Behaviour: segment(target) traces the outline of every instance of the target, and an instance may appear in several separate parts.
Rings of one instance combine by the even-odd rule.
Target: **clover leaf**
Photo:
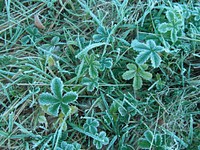
[[[56,150],[80,150],[81,149],[81,145],[79,143],[75,142],[71,144],[66,143],[68,142],[62,141],[61,143],[61,147],[57,147]]]
[[[85,77],[82,79],[82,83],[83,85],[87,85],[87,91],[88,91],[92,92],[96,87],[97,89],[99,85],[98,80],[98,78],[91,78]]]
[[[69,115],[71,111],[71,109],[69,105],[68,104],[74,101],[78,98],[78,94],[75,92],[70,91],[63,95],[63,83],[60,78],[57,77],[53,79],[51,83],[51,91],[53,94],[46,92],[47,93],[42,93],[39,97],[39,101],[40,105],[47,105],[48,107],[47,111],[51,114],[55,116],[58,116],[59,109],[61,109],[62,113],[66,115]]]
[[[148,40],[146,43],[146,44],[140,42],[136,40],[133,40],[131,44],[131,45],[133,48],[135,50],[139,52],[140,52],[138,56],[136,58],[136,63],[140,65],[144,64],[150,57],[152,65],[154,68],[159,67],[159,66],[161,62],[161,58],[158,53],[164,51],[164,48],[160,46],[157,46],[155,42],[152,40]]]
[[[133,78],[134,78],[133,83],[133,87],[137,90],[141,88],[143,83],[142,78],[146,80],[150,80],[152,78],[152,74],[144,70],[148,69],[147,68],[147,65],[142,65],[137,67],[135,64],[129,63],[128,65],[127,63],[127,67],[129,70],[123,73],[122,78],[125,80],[129,80]]]
[[[112,58],[107,58],[103,57],[100,61],[101,66],[100,69],[102,71],[106,70],[105,69],[105,68],[109,68],[108,69],[112,67]]]
[[[177,15],[172,11],[170,10],[166,12],[166,15],[168,22],[165,22],[159,25],[158,27],[158,31],[162,33],[167,33],[165,32],[170,31],[171,34],[170,35],[171,40],[174,44],[176,42],[178,38],[177,37],[178,32],[181,28],[183,25],[183,20],[181,18],[177,17]]]
[[[114,41],[114,38],[111,36],[110,35],[111,30],[104,28],[106,27],[100,26],[97,28],[97,34],[93,35],[93,38],[95,42],[107,42],[107,41],[109,37],[109,41]]]
[[[148,149],[150,148],[155,149],[153,148],[162,150],[166,149],[163,147],[167,146],[163,143],[163,141],[162,137],[160,133],[158,133],[154,135],[152,131],[148,130],[144,133],[144,137],[139,139],[138,142],[139,147],[143,149]]]
[[[89,118],[89,119],[86,120],[86,122],[83,127],[84,129],[84,131],[91,133],[95,135],[97,132],[97,128],[99,125],[99,124],[98,120]]]
[[[101,149],[103,145],[107,145],[109,143],[109,139],[110,138],[106,137],[106,133],[103,131],[102,131],[96,136],[100,137],[98,138],[102,140],[101,141],[94,139],[93,142],[94,146],[95,145],[97,149]]]

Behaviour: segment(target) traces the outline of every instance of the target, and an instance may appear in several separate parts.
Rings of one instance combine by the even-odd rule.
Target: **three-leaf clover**
[[[83,127],[84,129],[84,131],[91,133],[95,135],[97,132],[97,128],[99,125],[99,124],[98,120],[90,118],[86,120],[86,122]]]
[[[100,141],[96,139],[93,140],[93,144],[95,145],[97,149],[101,149],[103,145],[107,145],[109,143],[109,139],[110,138],[106,137],[106,133],[103,131],[102,131],[96,136],[100,137],[98,138],[102,140]]]
[[[63,95],[63,83],[60,78],[57,77],[53,79],[51,83],[51,90],[53,94],[47,92],[43,93],[39,96],[39,101],[40,105],[47,105],[48,107],[47,111],[51,114],[55,116],[58,116],[59,109],[61,109],[62,113],[66,115],[69,115],[71,111],[69,104],[70,103],[74,101],[78,98],[78,94],[75,92],[70,91]]]
[[[147,68],[147,65],[142,65],[137,67],[135,64],[130,63],[126,65],[128,66],[127,67],[129,70],[125,72],[124,72],[122,76],[124,80],[129,80],[133,78],[134,78],[133,83],[133,87],[137,90],[141,88],[143,83],[142,78],[146,80],[150,80],[152,78],[152,74],[144,70],[148,69]]]
[[[140,65],[143,64],[150,58],[151,60],[152,65],[154,68],[159,67],[159,66],[161,62],[161,58],[158,53],[164,51],[164,48],[161,46],[157,46],[155,42],[152,40],[148,40],[146,43],[146,44],[140,42],[136,40],[132,41],[131,45],[133,48],[135,50],[139,52],[140,52],[138,56],[136,58],[136,63]]]
[[[100,61],[101,66],[100,69],[102,71],[106,70],[105,69],[105,68],[109,68],[108,69],[112,67],[112,58],[107,58],[103,57]]]
[[[171,32],[170,36],[171,35],[170,37],[172,42],[174,43],[176,42],[178,38],[177,37],[178,32],[181,28],[183,25],[183,20],[176,15],[173,11],[170,10],[166,12],[166,15],[168,22],[169,23],[165,22],[161,24],[160,24],[158,28],[159,32],[163,33],[167,33],[165,32],[169,31]]]
[[[98,78],[91,78],[85,77],[83,78],[81,83],[84,85],[87,85],[87,91],[88,91],[92,92],[96,87],[97,89],[99,85],[98,80]]]

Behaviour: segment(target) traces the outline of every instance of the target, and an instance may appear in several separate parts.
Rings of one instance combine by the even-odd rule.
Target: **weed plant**
[[[77,150],[81,149],[134,150],[142,149],[163,150],[200,150],[200,39],[200,0],[147,0],[48,0],[0,0],[0,132],[0,149],[51,150]]]

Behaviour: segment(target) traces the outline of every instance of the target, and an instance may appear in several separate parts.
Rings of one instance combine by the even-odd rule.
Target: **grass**
[[[156,150],[165,149],[200,149],[200,124],[199,120],[200,114],[200,60],[200,27],[199,20],[200,4],[199,0],[172,1],[160,0],[156,1],[114,0],[107,1],[103,0],[70,0],[66,1],[58,0],[26,0],[22,1],[14,0],[0,1],[0,114],[0,149],[51,149],[55,150],[64,149],[109,149],[113,150],[152,149]]]

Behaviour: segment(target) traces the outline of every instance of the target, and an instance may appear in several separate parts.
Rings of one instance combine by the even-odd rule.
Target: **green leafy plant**
[[[165,22],[159,25],[158,27],[158,31],[162,33],[165,33],[169,31],[170,33],[170,37],[172,42],[175,43],[177,41],[178,37],[178,31],[180,31],[182,29],[183,25],[183,20],[178,14],[171,10],[168,10],[166,13],[166,15],[168,22]]]
[[[95,60],[95,55],[93,54],[89,55],[91,56],[86,56],[85,58],[86,64],[88,68],[89,74],[91,78],[95,78],[98,77],[98,71],[101,65],[100,65],[99,61]]]
[[[164,146],[163,139],[160,133],[154,135],[152,132],[153,131],[147,130],[144,134],[144,138],[140,138],[138,142],[139,147],[143,149],[150,149],[152,148],[156,150],[164,150],[165,148]]]
[[[102,71],[106,70],[104,69],[106,68],[110,69],[111,68],[113,63],[112,62],[112,58],[107,58],[103,57],[100,61],[99,63],[101,64],[100,70]]]
[[[94,135],[97,133],[97,128],[99,125],[99,124],[98,120],[90,118],[89,118],[85,121],[87,122],[83,125],[84,131],[91,133]]]
[[[96,140],[96,139],[93,140],[93,144],[95,145],[97,149],[101,149],[103,145],[107,145],[109,143],[109,139],[110,138],[106,137],[106,133],[103,131],[102,131],[98,134],[96,135],[98,136],[100,140]]]
[[[40,105],[47,105],[48,107],[48,109],[47,109],[49,113],[55,116],[58,116],[59,110],[61,108],[62,113],[66,115],[69,115],[71,111],[69,104],[70,103],[74,101],[78,98],[78,94],[75,92],[70,91],[63,95],[63,83],[60,78],[57,77],[53,79],[51,83],[51,90],[53,94],[47,92],[40,95],[39,100]]]
[[[71,144],[66,143],[68,142],[62,141],[61,144],[61,146],[56,148],[56,150],[80,150],[81,149],[81,145],[79,143],[75,142]]]
[[[41,48],[39,49],[45,50],[51,52],[57,48],[55,47],[59,44],[60,38],[57,36],[56,36],[52,38],[50,42],[51,43],[44,44],[38,48]]]
[[[21,41],[22,45],[25,45],[30,44],[31,45],[35,42],[37,42],[41,40],[41,34],[36,27],[28,26],[30,27],[27,27],[26,31],[28,34],[22,37],[20,41]]]
[[[88,86],[87,87],[87,91],[88,91],[92,92],[96,87],[97,89],[99,85],[98,80],[98,78],[92,78],[84,77],[82,80],[81,84]]]
[[[147,70],[148,66],[146,65],[142,65],[137,67],[135,64],[129,63],[128,65],[127,63],[127,67],[129,70],[125,72],[124,72],[122,76],[124,80],[129,80],[133,78],[134,78],[133,83],[134,90],[135,89],[137,90],[141,88],[143,83],[142,79],[149,80],[152,78],[152,74],[144,70]]]
[[[109,43],[111,40],[111,42],[114,41],[114,38],[111,36],[110,35],[111,30],[104,28],[106,27],[100,26],[97,28],[97,32],[98,34],[93,35],[93,38],[95,42],[107,42],[107,39]]]
[[[136,41],[138,40],[133,40],[131,44],[131,45],[133,48],[135,50],[139,52],[140,52],[138,56],[136,58],[136,63],[140,65],[144,64],[149,58],[151,59],[151,63],[154,68],[159,67],[161,62],[161,57],[159,55],[160,52],[164,51],[164,48],[160,46],[157,46],[155,42],[152,40],[148,40],[146,43],[146,44]]]

